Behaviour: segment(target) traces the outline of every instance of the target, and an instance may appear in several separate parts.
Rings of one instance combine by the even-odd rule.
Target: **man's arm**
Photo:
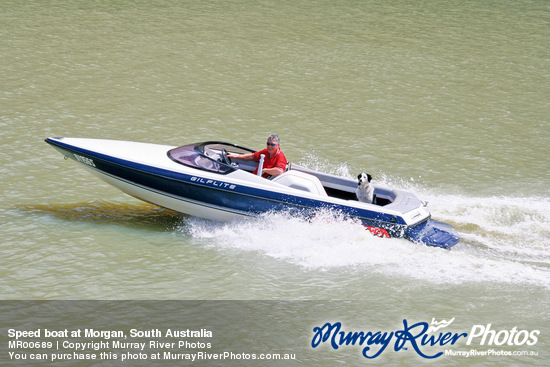
[[[230,153],[228,151],[227,157],[232,159],[249,160],[253,160],[253,153],[240,154]]]
[[[285,172],[280,168],[276,167],[273,168],[264,168],[262,171],[262,172],[272,176],[276,176],[281,174]]]

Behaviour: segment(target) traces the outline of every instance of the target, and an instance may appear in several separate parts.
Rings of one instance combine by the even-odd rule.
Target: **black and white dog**
[[[369,203],[373,203],[374,195],[374,187],[370,184],[372,177],[369,173],[362,173],[358,175],[358,186],[356,190],[356,194],[358,201],[363,202]]]

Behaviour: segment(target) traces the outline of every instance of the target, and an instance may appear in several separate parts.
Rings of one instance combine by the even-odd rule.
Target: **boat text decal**
[[[202,183],[200,184],[208,185],[220,188],[224,188],[232,190],[236,189],[236,185],[228,183],[210,179],[206,179],[199,177],[194,176],[189,179],[193,182]]]
[[[76,160],[87,165],[94,167],[96,167],[93,160],[89,158],[82,156],[81,156],[77,154],[73,154]]]
[[[387,230],[381,228],[369,226],[365,226],[367,230],[368,230],[374,235],[383,238],[390,238],[390,236],[387,231]]]

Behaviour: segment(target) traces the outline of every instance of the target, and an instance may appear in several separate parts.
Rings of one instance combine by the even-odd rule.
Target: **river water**
[[[508,346],[507,350],[534,350],[539,356],[440,357],[439,365],[543,365],[550,357],[550,119],[550,8],[546,1],[423,2],[323,1],[137,1],[119,2],[6,0],[0,3],[0,171],[2,194],[0,198],[0,297],[4,300],[242,300],[252,307],[255,300],[297,301],[275,313],[282,319],[304,316],[305,324],[290,327],[306,345],[296,353],[304,365],[365,364],[358,350],[310,349],[314,325],[345,320],[359,330],[387,330],[398,328],[404,318],[417,322],[455,318],[453,329],[469,332],[474,324],[492,324],[494,330],[541,330],[536,346]],[[403,239],[377,239],[351,223],[331,217],[312,223],[278,214],[224,225],[197,219],[137,201],[99,181],[43,143],[47,136],[102,138],[180,145],[205,140],[225,140],[260,150],[270,133],[278,133],[288,161],[351,178],[362,172],[370,172],[375,182],[411,191],[427,202],[434,218],[454,225],[463,240],[450,251],[416,245]],[[414,351],[387,350],[379,363],[422,363]],[[330,321],[314,305],[325,302],[333,309]],[[238,322],[244,329],[252,328],[245,315]],[[77,311],[66,322],[79,323]],[[273,325],[254,326],[267,333]],[[469,350],[473,346],[457,345],[454,349]]]

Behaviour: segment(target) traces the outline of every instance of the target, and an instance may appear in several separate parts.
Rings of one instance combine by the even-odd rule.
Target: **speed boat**
[[[317,212],[324,210],[334,211],[360,223],[376,236],[405,238],[414,242],[448,249],[459,242],[459,236],[452,226],[432,219],[424,203],[410,192],[374,185],[374,203],[359,202],[354,194],[358,184],[356,180],[315,171],[295,164],[289,164],[283,174],[265,179],[261,175],[261,168],[257,174],[252,174],[259,164],[253,161],[231,160],[228,156],[228,152],[240,154],[254,152],[254,150],[226,142],[212,141],[190,144],[178,147],[147,143],[113,140],[59,137],[51,137],[44,140],[66,157],[77,162],[104,181],[136,198],[189,215],[222,222],[230,222],[238,218],[256,216],[275,211],[287,211],[294,214],[314,217]]]

